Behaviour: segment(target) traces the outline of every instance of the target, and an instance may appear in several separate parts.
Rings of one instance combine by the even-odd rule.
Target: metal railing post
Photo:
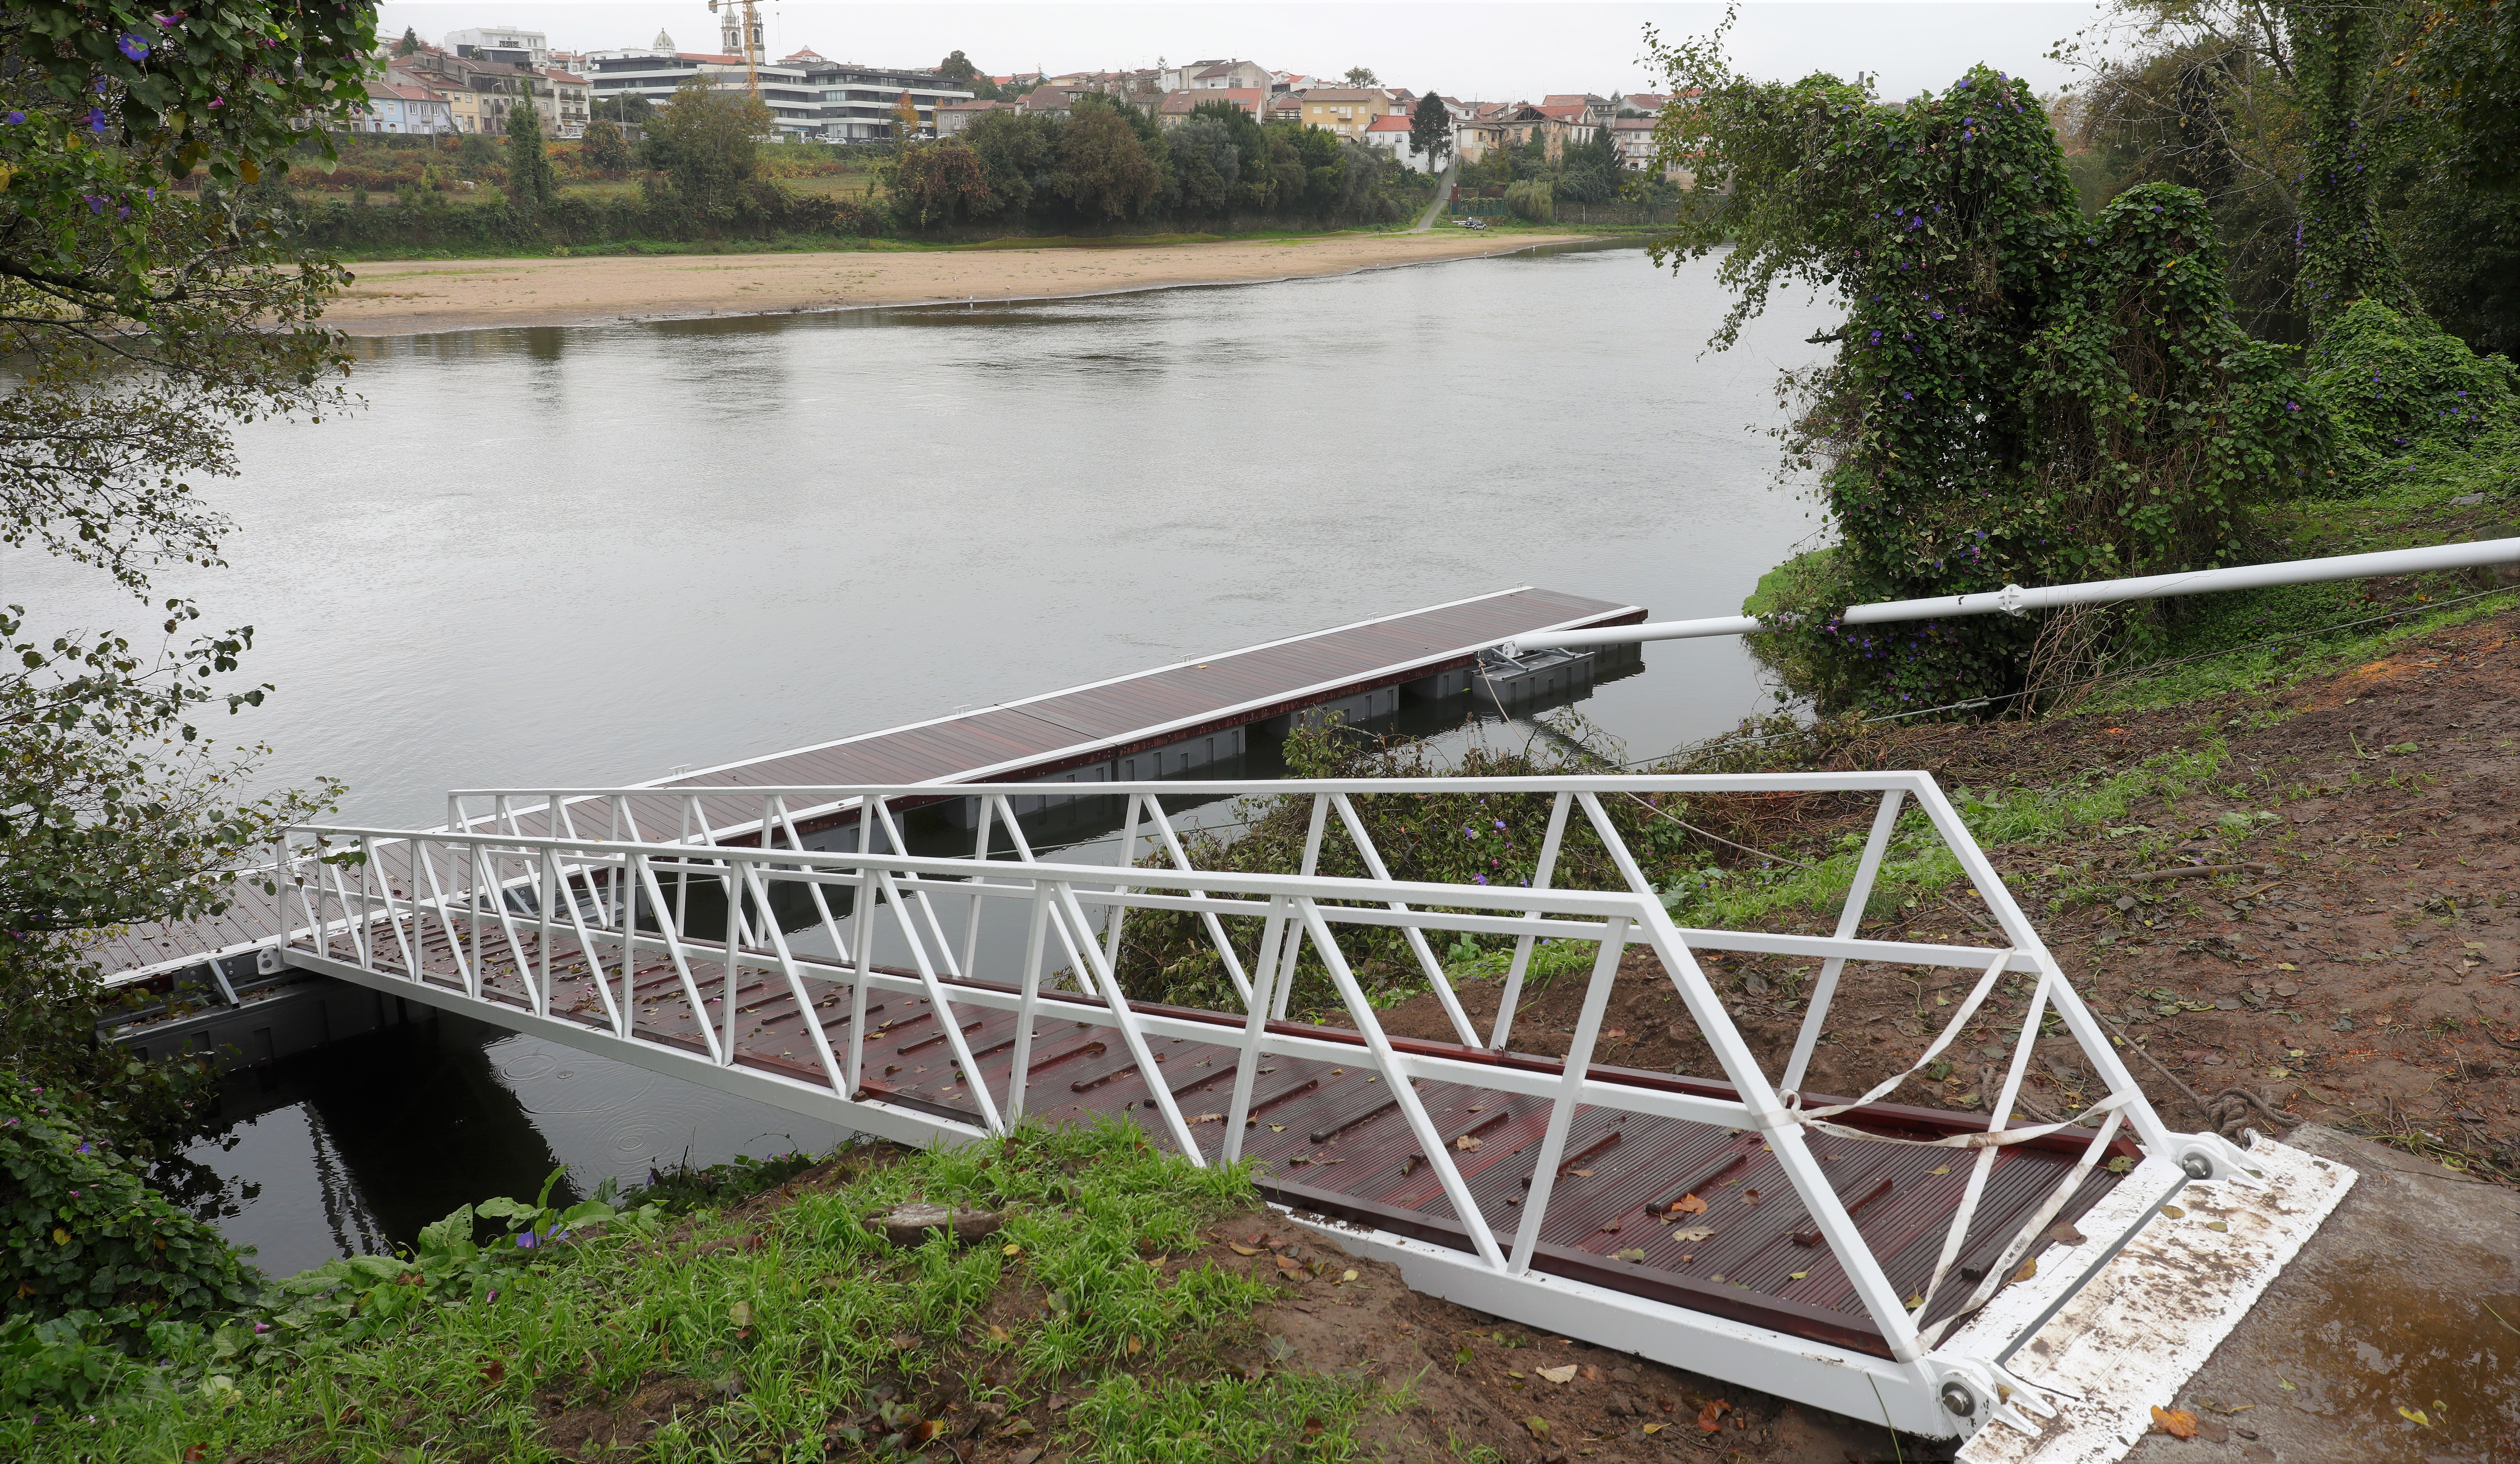
[[[1508,1272],[1519,1276],[1528,1270],[1539,1240],[1563,1153],[1615,980],[1630,922],[1613,917],[1600,945],[1550,1113],[1524,1203]]]
[[[1508,1043],[1536,936],[1518,936],[1501,996],[1489,1044],[1491,1050],[1503,1050]],[[1539,890],[1549,889],[1561,848],[1572,797],[1568,792],[1555,794],[1539,860],[1530,887]]]
[[[1859,933],[1871,891],[1899,818],[1906,790],[1894,789],[1883,796],[1834,932],[1838,940],[1852,939]],[[1778,1085],[1783,1091],[1799,1091],[1810,1059],[1822,1031],[1845,961],[1844,956],[1826,958],[1813,986],[1804,1020]]]

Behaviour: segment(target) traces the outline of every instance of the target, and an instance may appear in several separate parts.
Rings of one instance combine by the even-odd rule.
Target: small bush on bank
[[[2320,399],[2334,423],[2336,459],[2331,475],[2345,487],[2371,488],[2385,481],[2394,463],[2425,447],[2466,448],[2494,426],[2511,420],[2520,375],[2502,355],[2480,355],[2424,316],[2402,313],[2367,299],[2348,307],[2310,353],[2310,387]]]
[[[259,1278],[213,1229],[175,1208],[146,1182],[144,1162],[100,1134],[45,1088],[0,1074],[0,1316],[45,1320],[83,1310],[111,1318],[110,1326],[134,1335],[150,1320],[199,1317],[243,1305],[256,1293]]]

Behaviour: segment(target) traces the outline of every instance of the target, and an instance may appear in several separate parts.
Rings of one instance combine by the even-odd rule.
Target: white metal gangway
[[[1102,783],[1126,808],[1113,861],[1033,850],[1014,815],[1020,785],[497,790],[458,795],[446,829],[295,829],[263,874],[285,901],[278,959],[910,1143],[980,1142],[1023,1120],[1130,1122],[1197,1164],[1254,1162],[1264,1195],[1359,1252],[1395,1260],[1417,1289],[1915,1434],[1964,1437],[1988,1460],[2140,1431],[2140,1408],[2192,1371],[2352,1181],[2292,1151],[2167,1128],[1929,775],[1886,774]],[[1830,933],[1682,927],[1634,857],[1606,801],[1844,794],[1873,802],[1871,827]],[[1949,1023],[1851,1100],[1801,1092],[1842,982],[1880,979],[1884,966],[1963,972]],[[1425,820],[1475,807],[1543,827],[1527,885],[1395,880],[1363,814],[1372,800],[1398,800]],[[1889,855],[1939,843],[1985,904],[1997,932],[1982,948],[1864,937],[1863,912]],[[1163,799],[1305,800],[1307,839],[1295,873],[1192,866]],[[1791,1049],[1757,1052],[1697,955],[1764,952],[1816,963]],[[1133,998],[1124,953],[1133,924],[1154,920],[1207,947],[1235,996],[1222,1011]],[[1715,1072],[1669,1075],[1603,1060],[1612,1004],[1665,992],[1709,1049]],[[1891,1102],[1955,1042],[1986,1042],[2000,1020],[2008,1059],[1988,1115]],[[1539,943],[1593,951],[1573,1031],[1514,1040]],[[1373,939],[1441,1007],[1444,1038],[1394,1036],[1356,972]],[[2009,1119],[2034,1058],[2064,1047],[2091,1069],[2091,1088],[2069,1122],[2024,1126]],[[1465,934],[1512,944],[1487,1031],[1436,953]],[[903,809],[949,796],[981,805],[968,855],[907,853]],[[665,795],[685,801],[674,838],[619,827],[612,811]],[[854,812],[849,848],[803,848],[796,810]],[[1606,858],[1611,888],[1552,887],[1578,842]],[[2208,1255],[2163,1216],[2182,1191],[2185,1209],[2222,1217]],[[1317,1021],[1288,1015],[1298,977],[1335,995]],[[1339,839],[1362,875],[1319,872]]]

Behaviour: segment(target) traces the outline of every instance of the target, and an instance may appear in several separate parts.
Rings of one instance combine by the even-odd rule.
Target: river
[[[1657,619],[1734,613],[1758,576],[1817,531],[1812,504],[1775,479],[1778,371],[1810,363],[1834,311],[1784,298],[1727,354],[1703,348],[1727,302],[1705,261],[1672,275],[1626,247],[1566,249],[1270,285],[1158,291],[995,309],[909,309],[574,329],[505,330],[359,341],[357,414],[241,431],[241,477],[208,492],[236,520],[223,570],[162,575],[158,591],[197,597],[207,624],[256,627],[247,670],[278,690],[235,727],[269,744],[275,783],[342,776],[356,820],[437,822],[447,786],[616,783],[890,725],[1524,582],[1645,606]],[[563,1162],[576,1188],[658,1163],[832,1142],[832,1130],[526,1039],[449,1022],[236,1079],[224,1125],[191,1151],[202,1205],[277,1271],[392,1239],[463,1199],[531,1186]],[[1736,642],[1653,646],[1644,673],[1603,685],[1580,710],[1638,757],[1724,729],[1768,700]],[[0,597],[31,606],[37,626],[146,623],[150,617],[93,574],[0,551]]]

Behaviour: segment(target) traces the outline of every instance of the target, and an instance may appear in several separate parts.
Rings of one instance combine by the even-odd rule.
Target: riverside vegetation
[[[300,126],[356,105],[375,17],[364,5],[215,0],[185,12],[29,0],[0,25],[0,258],[12,378],[0,470],[6,536],[115,577],[167,649],[106,631],[47,641],[8,611],[0,833],[0,1445],[22,1458],[909,1455],[940,1441],[1009,1461],[1053,1446],[1109,1459],[1345,1458],[1449,1377],[1526,1407],[1508,1334],[1431,1304],[1383,1329],[1450,1327],[1437,1371],[1329,1370],[1279,1336],[1289,1287],[1318,1285],[1341,1309],[1380,1288],[1263,1228],[1244,1172],[1192,1170],[1122,1129],[1038,1133],[953,1154],[852,1149],[807,1176],[789,1160],[569,1205],[491,1199],[434,1224],[412,1251],[272,1280],[145,1181],[203,1087],[199,1066],[137,1063],[90,1038],[106,1011],[78,937],[97,926],[210,911],[236,856],[337,797],[336,787],[241,799],[254,752],[207,733],[267,688],[232,689],[251,630],[196,635],[197,606],[153,595],[158,566],[216,560],[225,524],[195,485],[235,471],[228,422],[343,411],[347,355],[319,313],[345,277],[284,180],[336,146]],[[2472,190],[2489,220],[2513,180],[2493,166],[2511,11],[2463,2],[2389,15],[2282,6],[2306,158],[2322,168],[2287,295],[2303,345],[2253,313],[2236,198],[2153,175],[2086,207],[2035,97],[1997,70],[1896,109],[1828,76],[1778,87],[1733,76],[1712,44],[1670,47],[1665,144],[1698,166],[1672,249],[1735,245],[1724,268],[1751,311],[1777,282],[1812,281],[1850,299],[1836,357],[1810,378],[1789,453],[1819,468],[1839,543],[1778,568],[1753,602],[1780,688],[1804,707],[1642,765],[1676,770],[1927,766],[2121,1032],[2203,1124],[2323,1116],[2489,1176],[2520,1175],[2510,1092],[2513,830],[2510,589],[2475,574],[2264,591],[2092,617],[1944,626],[1863,646],[1828,620],[1849,599],[2513,534],[2520,463],[2511,368],[2488,344],[2495,295],[2398,262],[2391,176]],[[1863,811],[1816,798],[1611,800],[1665,902],[1690,923],[1824,922],[1851,870]],[[1093,107],[1076,155],[1023,132],[892,175],[882,227],[946,237],[1020,197],[1023,222],[1143,219],[1189,171],[1148,193],[1143,120]],[[1361,810],[1400,877],[1529,878],[1545,807],[1458,795]],[[652,152],[640,202],[743,229],[764,179],[723,142],[746,123],[695,107]],[[1508,772],[1633,764],[1572,723],[1441,769],[1424,750],[1318,734],[1291,749],[1310,771]],[[1979,923],[1953,865],[1908,827],[1866,912],[1879,927],[1961,935]],[[1651,1448],[1667,1415],[1723,1433],[1754,1404],[1678,1380],[1639,1404],[1609,1358],[1587,1446]],[[1268,127],[1253,140],[1222,119],[1238,187],[1359,210],[1378,195]],[[889,1250],[859,1221],[909,1196],[1006,1211],[1010,1227],[987,1248]],[[1221,980],[1192,928],[1133,920],[1123,977],[1141,995],[1213,1001]],[[1922,1031],[1935,993],[1856,993],[1816,1072],[1860,1077],[1877,1033]],[[1806,973],[1779,961],[1713,967],[1754,1046],[1791,1029]],[[1358,969],[1396,1031],[1428,1016],[1415,961],[1377,946]],[[1546,1044],[1588,950],[1543,947],[1522,1030]],[[1248,867],[1291,867],[1301,816],[1258,803],[1233,856]],[[1564,1451],[1577,1424],[1543,1408],[1459,1446]],[[1685,1032],[1635,1021],[1610,1060],[1703,1068]],[[571,195],[524,156],[492,208],[564,217]],[[1445,963],[1492,1007],[1504,951],[1465,939]],[[1579,183],[1505,158],[1526,211]],[[1572,886],[1612,880],[1579,824],[1558,876]],[[2361,150],[2374,109],[2400,116],[2386,169]],[[2071,1101],[2076,1076],[2051,1068],[2023,1102]],[[1984,1101],[1957,1069],[1928,1075],[1948,1105]],[[2372,78],[2392,69],[2419,78],[2399,112]],[[1332,1005],[1308,967],[1297,1003]]]

